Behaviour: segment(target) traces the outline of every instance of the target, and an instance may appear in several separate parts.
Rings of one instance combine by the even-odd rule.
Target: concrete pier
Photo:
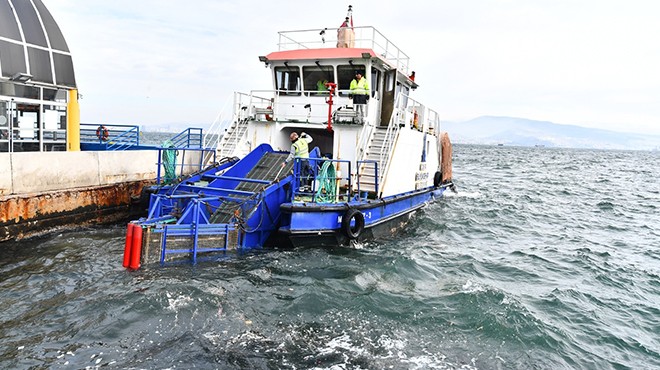
[[[143,187],[154,183],[156,175],[158,151],[152,150],[139,151],[57,152],[36,152],[0,153],[0,237],[0,241],[22,238],[48,232],[61,227],[85,225],[91,223],[114,223],[130,217],[132,213],[146,211],[139,205]]]

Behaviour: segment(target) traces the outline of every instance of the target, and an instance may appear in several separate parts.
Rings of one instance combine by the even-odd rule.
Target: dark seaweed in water
[[[455,145],[454,170],[460,191],[418,213],[404,234],[351,248],[272,250],[232,256],[193,267],[184,265],[128,272],[121,268],[125,227],[84,229],[43,238],[0,244],[0,368],[173,368],[299,369],[303,368],[362,369],[660,369],[660,211],[659,153],[474,146]]]

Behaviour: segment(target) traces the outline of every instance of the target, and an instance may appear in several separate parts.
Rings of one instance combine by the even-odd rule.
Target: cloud
[[[420,86],[413,97],[437,110],[443,119],[467,119],[483,115],[505,115],[609,129],[660,134],[660,45],[655,39],[660,32],[660,24],[654,19],[660,8],[660,4],[650,0],[638,0],[630,2],[585,0],[579,2],[564,0],[548,2],[471,0],[458,2],[414,1],[405,2],[381,1],[378,6],[364,0],[353,1],[355,25],[372,25],[409,55]],[[277,31],[337,27],[345,17],[346,3],[323,7],[300,0],[275,2],[198,0],[190,2],[160,1],[43,0],[63,30],[73,54],[78,83],[84,98],[80,105],[83,121],[153,125],[169,123],[210,123],[233,92],[270,88],[271,77],[256,57],[277,49]]]

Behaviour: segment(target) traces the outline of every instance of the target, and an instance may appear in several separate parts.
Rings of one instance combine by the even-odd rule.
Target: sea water
[[[459,194],[451,194],[415,214],[408,228],[397,236],[343,248],[274,249],[226,257],[194,266],[147,267],[133,273],[121,267],[126,225],[73,230],[41,238],[0,244],[0,368],[230,369],[660,369],[660,152],[642,152],[454,145],[454,175]]]

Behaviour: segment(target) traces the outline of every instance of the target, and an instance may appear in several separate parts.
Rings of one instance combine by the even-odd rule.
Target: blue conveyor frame
[[[160,243],[160,263],[165,263],[171,254],[190,254],[193,263],[197,262],[198,254],[208,252],[223,252],[233,249],[240,249],[244,250],[262,247],[268,239],[280,226],[281,216],[280,205],[291,201],[293,195],[292,188],[297,178],[293,173],[293,161],[282,169],[281,164],[289,152],[274,151],[268,144],[262,144],[242,159],[231,158],[189,176],[176,184],[156,186],[151,196],[148,216],[137,221],[145,228],[149,228],[151,233],[161,234]],[[189,240],[184,247],[170,246],[170,241],[178,238],[183,238]],[[200,241],[206,238],[215,240],[212,246],[208,241],[204,246]],[[310,158],[318,158],[319,150],[310,152]]]

